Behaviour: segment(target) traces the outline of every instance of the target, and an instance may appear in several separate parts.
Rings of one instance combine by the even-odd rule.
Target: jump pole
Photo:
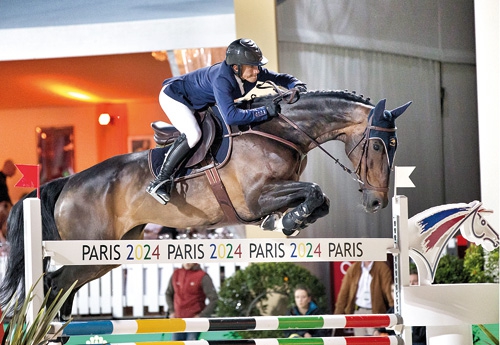
[[[76,321],[69,323],[63,331],[61,336],[104,335],[129,334],[162,333],[193,332],[228,331],[251,331],[274,330],[307,329],[363,328],[369,327],[374,328],[391,327],[402,324],[402,318],[394,314],[369,314],[365,315],[357,314],[355,315],[318,315],[296,316],[265,316],[222,318],[184,318],[162,319],[114,320]],[[64,324],[60,322],[53,322],[51,333],[56,333]]]
[[[147,342],[123,343],[106,343],[106,345],[112,345],[116,344],[125,345],[365,345],[369,344],[382,345],[404,345],[400,337],[394,336],[364,336],[362,337],[334,337],[312,338],[272,338],[229,340],[206,340],[184,341],[169,341]]]

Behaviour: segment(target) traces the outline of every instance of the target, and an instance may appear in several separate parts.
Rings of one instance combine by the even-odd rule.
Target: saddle
[[[195,116],[202,132],[202,137],[194,148],[184,166],[187,168],[192,168],[201,163],[207,156],[209,149],[213,153],[218,151],[222,143],[222,136],[223,130],[221,122],[214,113],[211,107],[206,110],[196,112]],[[182,134],[174,126],[162,121],[156,121],[150,124],[154,132],[154,139],[158,147],[165,147],[170,145]]]

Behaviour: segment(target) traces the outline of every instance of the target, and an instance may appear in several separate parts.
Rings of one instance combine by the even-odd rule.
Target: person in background
[[[415,345],[426,345],[426,327],[424,326],[413,326],[412,329],[412,344]],[[410,270],[409,284],[412,286],[418,286],[419,284],[418,272],[416,268]]]
[[[196,263],[184,263],[181,268],[175,270],[170,279],[166,292],[166,300],[168,308],[168,318],[187,318],[208,317],[212,315],[216,307],[218,299],[218,295],[212,280],[208,274]],[[172,333],[172,341],[185,340],[197,340],[199,336],[200,332],[189,332],[185,333]],[[206,304],[207,297],[209,302]]]
[[[412,326],[412,345],[427,345],[426,338],[426,326]],[[409,282],[410,286],[415,286],[419,285],[418,272],[416,268],[414,269],[410,269]],[[380,336],[384,336],[395,335],[395,332],[392,330],[384,328],[379,328],[375,330],[373,335]],[[394,314],[394,307],[390,307],[387,311],[388,314]]]
[[[2,239],[2,242],[6,240],[7,234],[7,219],[9,214],[12,207],[12,202],[9,193],[6,178],[11,177],[15,174],[17,169],[15,165],[11,159],[7,159],[4,163],[2,170],[0,172],[0,227]]]
[[[295,304],[289,311],[287,315],[301,316],[306,315],[322,315],[322,311],[313,300],[310,289],[304,285],[297,285],[294,291],[294,298]],[[289,337],[293,338],[298,337],[308,338],[313,337],[324,337],[331,336],[331,330],[327,329],[312,329],[308,330],[304,329],[299,330],[285,330],[284,333],[285,337]]]
[[[393,282],[392,272],[386,262],[368,261],[357,262],[352,264],[348,269],[342,281],[341,287],[338,295],[334,313],[338,314],[385,314],[389,308],[394,306],[394,302],[391,290],[391,286]],[[370,336],[374,334],[375,328],[354,328],[354,336]]]
[[[181,134],[171,146],[169,150],[165,155],[161,168],[155,179],[151,181],[146,190],[153,197],[162,204],[167,204],[170,200],[171,189],[173,188],[174,172],[201,138],[201,130],[194,115],[194,111],[206,109],[210,105],[217,104],[221,114],[227,125],[244,125],[264,121],[272,117],[278,116],[280,109],[279,105],[271,101],[265,106],[253,109],[241,109],[236,106],[234,101],[244,96],[252,90],[258,82],[270,81],[287,89],[295,88],[301,92],[307,91],[306,84],[289,74],[274,72],[262,67],[268,62],[255,42],[250,39],[242,38],[234,41],[227,47],[225,60],[212,66],[201,68],[187,74],[166,79],[163,83],[159,98],[160,105],[172,124]]]

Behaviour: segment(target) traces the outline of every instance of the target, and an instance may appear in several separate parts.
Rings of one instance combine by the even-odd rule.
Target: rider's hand
[[[268,113],[268,116],[273,117],[274,117],[278,116],[281,111],[280,105],[276,103],[272,102],[270,104],[266,106],[266,109]]]
[[[295,88],[300,92],[307,92],[307,88],[305,84],[298,84],[293,88]]]

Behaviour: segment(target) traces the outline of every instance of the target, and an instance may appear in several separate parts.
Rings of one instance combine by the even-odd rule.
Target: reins
[[[331,154],[324,148],[313,138],[285,115],[280,112],[279,111],[278,116],[303,135],[307,137],[314,145],[322,150],[326,154],[338,165],[346,172],[350,175],[352,179],[359,183],[363,185],[365,184],[360,178],[358,174],[347,167]],[[273,100],[274,103],[278,103],[284,101],[288,104],[292,104],[296,102],[300,99],[300,94],[298,90],[294,88],[285,92],[278,88],[278,86],[272,82],[268,81],[266,82],[271,86],[266,86],[258,85],[257,88],[263,89],[272,87],[278,94]],[[361,159],[358,165],[358,167],[361,163]],[[356,146],[360,145],[358,143]]]

